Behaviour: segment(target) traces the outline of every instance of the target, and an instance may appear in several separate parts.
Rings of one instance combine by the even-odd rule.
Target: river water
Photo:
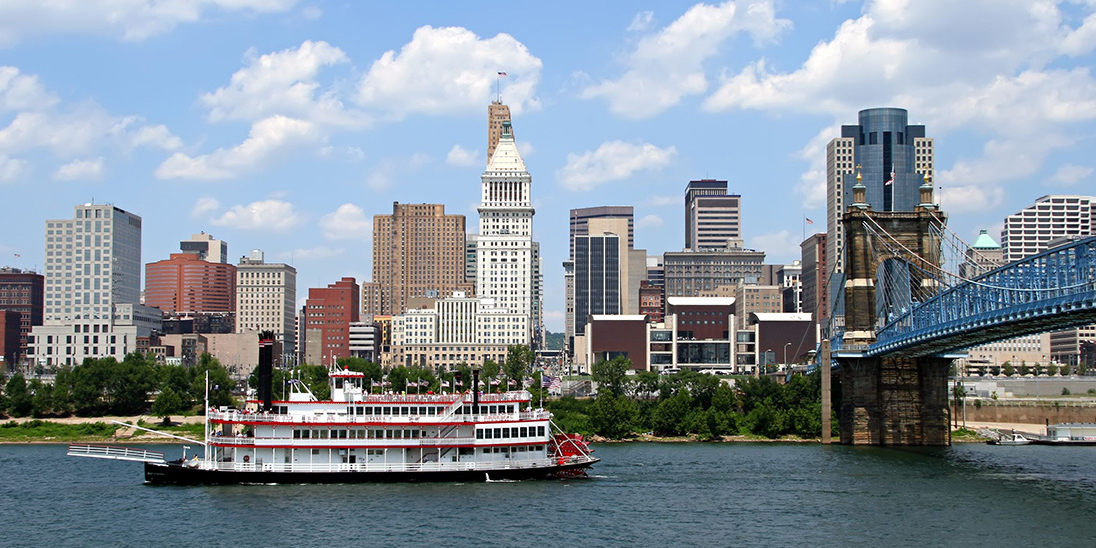
[[[967,443],[949,448],[920,450],[771,443],[745,444],[633,444],[595,444],[601,459],[588,480],[475,484],[284,485],[201,487],[146,486],[140,463],[66,457],[64,445],[0,446],[0,546],[368,546],[475,547],[561,546],[1096,546],[1096,447],[991,446]],[[160,447],[175,456],[180,445]]]

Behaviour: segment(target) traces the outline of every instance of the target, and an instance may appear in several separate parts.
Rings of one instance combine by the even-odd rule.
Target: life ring
[[[249,463],[250,459],[250,457],[249,455],[245,455],[243,458],[243,462],[245,463]]]

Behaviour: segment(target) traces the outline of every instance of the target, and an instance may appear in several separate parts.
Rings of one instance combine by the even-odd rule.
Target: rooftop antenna
[[[497,98],[497,102],[501,104],[501,78],[507,77],[507,73],[504,71],[497,71],[496,86]]]

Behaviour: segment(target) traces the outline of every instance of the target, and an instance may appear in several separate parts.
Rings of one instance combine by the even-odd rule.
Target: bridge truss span
[[[950,286],[892,319],[876,332],[876,341],[864,351],[864,356],[930,356],[1018,336],[1083,325],[1096,322],[1096,237],[1089,237],[1058,248],[1054,248]]]

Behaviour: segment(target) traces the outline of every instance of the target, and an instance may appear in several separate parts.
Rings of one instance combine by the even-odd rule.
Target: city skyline
[[[812,232],[825,232],[825,146],[865,108],[903,107],[935,140],[935,183],[953,229],[972,243],[983,228],[998,240],[1004,218],[1046,194],[1091,194],[1094,167],[1087,157],[1096,118],[1096,82],[1091,73],[1095,44],[1093,6],[1052,2],[1035,11],[1028,2],[943,3],[837,2],[821,5],[663,3],[649,6],[557,4],[502,11],[485,3],[420,9],[283,0],[251,3],[246,10],[194,2],[190,14],[121,8],[100,21],[94,3],[0,10],[0,191],[8,222],[0,238],[0,265],[45,270],[43,222],[67,217],[77,203],[109,203],[143,218],[142,265],[168,258],[183,238],[206,231],[229,243],[231,264],[254,248],[298,269],[298,307],[310,289],[347,276],[370,281],[372,216],[389,212],[392,202],[445,204],[447,212],[466,215],[468,232],[480,232],[475,216],[486,153],[484,117],[498,94],[509,107],[522,156],[532,174],[533,239],[541,244],[546,326],[563,332],[563,261],[568,258],[569,209],[600,206],[634,206],[635,246],[655,254],[681,250],[684,232],[682,191],[690,179],[727,179],[729,193],[743,196],[742,227],[746,247],[765,252],[768,264],[798,260],[804,218],[813,219]]]

